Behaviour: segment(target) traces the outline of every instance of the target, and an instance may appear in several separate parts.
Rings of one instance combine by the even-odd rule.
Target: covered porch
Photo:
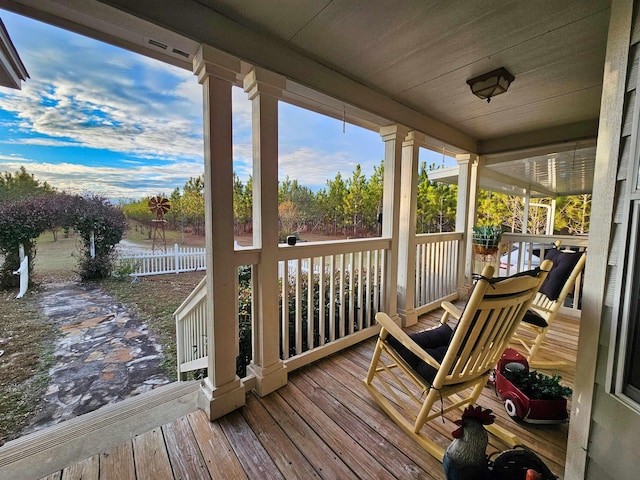
[[[519,41],[513,38],[510,49],[488,44],[486,51],[505,52],[503,62],[524,58],[527,42],[536,53],[522,69],[532,89],[510,92],[493,100],[490,112],[468,90],[463,79],[496,67],[482,48],[469,54],[468,59],[433,74],[396,47],[391,55],[376,56],[377,68],[357,62],[357,52],[368,44],[355,45],[347,60],[332,50],[302,53],[313,41],[288,49],[272,38],[278,31],[276,19],[264,12],[264,23],[250,11],[235,10],[222,2],[186,2],[179,15],[170,1],[158,8],[150,2],[93,2],[70,12],[51,1],[45,14],[34,1],[4,1],[9,8],[36,16],[66,18],[61,24],[81,25],[81,30],[193,70],[202,86],[204,102],[207,241],[207,278],[176,312],[179,374],[207,368],[195,404],[205,413],[193,413],[134,438],[112,453],[101,451],[82,464],[61,466],[57,473],[109,469],[113,456],[132,459],[114,463],[138,469],[136,444],[162,456],[177,479],[182,469],[196,468],[206,479],[220,463],[251,478],[261,471],[294,478],[301,472],[330,477],[378,475],[442,478],[441,466],[409,441],[375,406],[361,383],[378,328],[372,314],[384,310],[405,327],[415,329],[434,321],[429,313],[443,300],[463,299],[473,273],[471,238],[478,190],[490,184],[506,185],[528,197],[572,194],[591,191],[609,7],[608,1],[579,4],[539,19],[535,10],[520,13],[536,23],[524,27]],[[278,102],[287,102],[379,132],[385,146],[381,237],[289,246],[278,243]],[[420,147],[440,151],[457,159],[458,213],[455,232],[415,235],[416,187]],[[232,88],[241,86],[252,101],[254,217],[252,248],[233,247],[233,195]],[[550,429],[516,424],[507,417],[492,391],[486,389],[483,399],[527,443],[546,458],[559,475],[564,469],[568,425]],[[249,267],[252,297],[250,359],[245,376],[238,375],[239,338],[238,267]],[[548,353],[575,362],[579,312],[574,312],[548,340],[558,342]],[[124,16],[148,34],[143,46],[117,35]],[[189,61],[149,49],[146,39],[166,35],[162,45],[180,45],[180,52],[189,52]],[[381,1],[378,13],[350,12],[355,32],[362,17],[377,23],[386,13]],[[496,22],[479,22],[473,38],[490,39]],[[389,57],[401,59],[402,69],[375,77]],[[453,428],[450,418],[433,432],[446,446]],[[543,42],[538,30],[549,28],[545,21],[556,24],[557,35]],[[535,59],[546,58],[544,67],[562,65],[559,83]],[[585,249],[587,238],[566,237],[562,244]],[[394,84],[397,79],[416,79],[416,74],[431,78],[411,86]],[[343,12],[338,10],[319,30],[328,33]],[[460,44],[445,42],[444,55],[459,50]],[[306,21],[301,13],[291,21],[302,31]],[[524,236],[510,239],[530,243],[547,243]],[[427,60],[437,65],[438,53],[428,52]],[[582,83],[568,89],[566,77]],[[399,444],[409,452],[398,461]],[[570,66],[563,55],[582,60]],[[556,42],[571,38],[564,51]],[[578,179],[577,171],[584,171],[577,184],[562,179]],[[86,27],[86,16],[100,20]],[[572,368],[562,375],[572,383]],[[268,31],[268,41],[256,43]]]
[[[415,478],[445,479],[441,464],[428,454],[384,414],[367,393],[362,384],[375,342],[370,339],[292,372],[287,385],[264,397],[249,392],[245,407],[211,422],[202,410],[195,409],[167,423],[143,431],[124,442],[109,442],[109,435],[101,431],[102,444],[91,453],[78,447],[69,457],[70,445],[51,443],[32,457],[4,467],[8,473],[15,472],[27,478],[81,478],[85,479],[112,478],[124,479],[161,478]],[[510,419],[492,387],[486,387],[478,404],[494,410],[497,415],[497,423],[517,435],[522,442],[540,454],[555,473],[563,479],[568,424],[535,426]],[[563,315],[548,336],[548,346],[541,354],[546,359],[564,359],[569,363],[560,372],[567,383],[572,385],[579,320]],[[425,428],[444,447],[450,442],[456,414],[448,414],[446,420],[430,422]],[[432,326],[439,318],[439,310],[421,317],[412,330]],[[488,452],[500,451],[509,447],[492,436]]]

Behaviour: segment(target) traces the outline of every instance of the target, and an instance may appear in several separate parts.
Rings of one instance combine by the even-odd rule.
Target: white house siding
[[[637,457],[640,439],[640,414],[617,399],[607,388],[608,373],[614,360],[611,350],[611,335],[619,319],[620,305],[622,301],[623,286],[617,284],[625,280],[619,269],[626,270],[625,260],[628,248],[626,233],[626,226],[629,219],[628,212],[629,200],[627,180],[629,162],[634,161],[634,154],[630,151],[634,138],[639,133],[633,131],[633,114],[636,101],[636,90],[640,52],[638,45],[640,38],[640,23],[637,17],[639,2],[636,1],[631,45],[629,49],[628,72],[625,92],[624,113],[618,163],[615,209],[611,216],[612,232],[606,276],[606,288],[602,312],[591,427],[590,432],[586,476],[586,480],[634,480],[638,478],[638,464]]]

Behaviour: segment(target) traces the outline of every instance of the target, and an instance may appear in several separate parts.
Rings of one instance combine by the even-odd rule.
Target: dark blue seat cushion
[[[548,324],[545,319],[536,313],[530,310],[528,310],[523,317],[522,321],[542,328],[547,328]]]
[[[432,357],[439,362],[441,362],[446,353],[454,331],[446,324],[435,328],[407,335]],[[387,340],[388,344],[405,360],[410,367],[424,379],[427,383],[431,384],[438,370],[424,362],[394,337],[389,336]]]

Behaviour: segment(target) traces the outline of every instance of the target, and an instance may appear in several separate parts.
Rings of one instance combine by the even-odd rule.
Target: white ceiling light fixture
[[[467,82],[471,89],[472,93],[482,99],[486,99],[489,104],[492,97],[506,92],[513,81],[515,77],[502,67],[492,71],[468,80]]]

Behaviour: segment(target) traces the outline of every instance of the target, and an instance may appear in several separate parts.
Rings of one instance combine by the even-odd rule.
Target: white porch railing
[[[366,239],[302,244],[292,247],[279,248],[281,299],[280,307],[281,335],[281,355],[289,368],[294,369],[376,334],[375,314],[384,308],[385,274],[385,264],[390,241],[383,239]]]
[[[178,308],[174,313],[174,318],[176,323],[177,363],[177,374],[179,380],[185,380],[184,374],[189,371],[207,368],[207,354],[206,297],[206,277],[204,277],[192,292]]]
[[[458,255],[460,243],[463,239],[463,233],[450,233],[426,234],[416,235],[416,259],[414,307],[419,315],[438,307],[443,300],[451,300],[457,298],[458,292]]]
[[[140,276],[206,270],[206,248],[184,247],[180,248],[176,243],[173,248],[166,251],[153,251],[137,252],[120,256],[116,261],[116,269],[129,267],[132,270],[131,275]]]
[[[375,325],[375,313],[384,309],[385,265],[390,241],[382,239],[334,241],[299,244],[294,247],[280,247],[279,252],[279,278],[281,295],[280,304],[281,357],[292,370],[376,334],[378,329]],[[206,283],[204,279],[174,313],[176,324],[178,376],[183,379],[185,372],[207,367],[205,302],[206,296]],[[244,248],[234,252],[237,266],[254,265],[258,262],[259,249]],[[245,356],[247,338],[241,337],[240,354]]]
[[[280,294],[281,359],[293,370],[376,334],[378,330],[374,318],[376,312],[385,310],[385,271],[390,240],[378,238],[332,242],[299,243],[295,246],[281,246],[278,251]],[[441,301],[455,299],[458,293],[458,260],[459,244],[464,237],[461,233],[416,235],[415,309],[421,314],[438,306]],[[206,284],[204,279],[174,314],[176,322],[178,373],[181,378],[189,370],[207,368],[207,345],[205,308]],[[587,238],[567,236],[540,236],[504,234],[502,247],[511,251],[516,244],[521,254],[521,269],[506,265],[509,275],[535,265],[536,258],[544,258],[544,253],[557,240],[561,240],[564,247],[583,250],[587,247]],[[241,248],[234,252],[237,267],[257,265],[261,251],[251,248]],[[247,335],[240,335],[240,364],[250,361],[251,338]],[[244,303],[241,307],[244,315],[251,315],[250,292],[242,292]],[[241,288],[255,289],[253,276],[247,285]],[[577,282],[574,298],[579,298],[581,282]],[[243,325],[248,324],[250,317],[243,317]],[[574,310],[579,308],[579,302],[575,302]]]

